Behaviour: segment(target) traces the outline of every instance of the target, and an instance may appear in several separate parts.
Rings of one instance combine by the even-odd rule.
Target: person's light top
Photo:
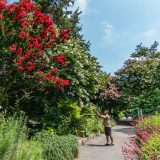
[[[102,120],[103,118],[103,123],[104,127],[111,127],[111,125],[110,116],[108,115],[101,115]]]

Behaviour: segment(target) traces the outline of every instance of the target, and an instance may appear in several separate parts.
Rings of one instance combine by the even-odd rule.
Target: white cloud
[[[106,23],[104,27],[104,34],[105,32],[104,38],[108,38],[106,39],[110,38],[108,39],[112,38],[113,32],[113,25],[109,23]]]
[[[89,1],[90,0],[77,0],[77,6],[81,9],[79,10],[83,12],[83,14],[86,13]]]
[[[114,38],[116,38],[116,34],[114,32],[114,28],[115,28],[112,24],[107,21],[103,21],[102,23],[103,27],[103,40],[105,40],[105,42],[109,42],[113,41]]]
[[[156,30],[154,29],[153,29],[146,31],[144,34],[145,36],[149,38],[155,36],[156,34]]]

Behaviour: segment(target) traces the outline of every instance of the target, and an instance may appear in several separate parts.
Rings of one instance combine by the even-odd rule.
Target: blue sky
[[[124,61],[128,59],[131,53],[133,53],[135,48],[137,44],[143,43],[145,45],[151,45],[155,40],[160,42],[160,0],[75,0],[77,5],[83,13],[81,16],[81,22],[83,26],[83,34],[85,39],[90,41],[92,45],[91,46],[91,54],[96,57],[102,66],[104,71],[113,73],[122,66]],[[17,0],[10,0],[10,4],[13,1],[19,1]]]
[[[160,0],[76,0],[77,4],[83,12],[81,16],[81,22],[83,25],[83,32],[85,39],[90,41],[92,45],[91,46],[91,54],[98,58],[98,60],[103,67],[104,71],[114,73],[118,68],[122,67],[124,61],[128,59],[131,53],[133,53],[136,45],[142,42],[145,45],[151,45],[155,40],[160,42]]]

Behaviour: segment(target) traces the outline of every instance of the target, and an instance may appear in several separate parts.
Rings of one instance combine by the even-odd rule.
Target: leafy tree
[[[54,88],[61,89],[65,86],[69,86],[69,81],[60,77],[58,69],[63,68],[67,59],[64,55],[58,53],[58,50],[55,50],[57,44],[64,44],[71,38],[68,34],[69,31],[56,28],[53,21],[50,17],[46,16],[32,3],[25,1],[15,4],[15,3],[8,5],[1,1],[0,6],[0,44],[1,48],[0,55],[1,53],[0,62],[0,70],[1,74],[0,79],[1,86],[0,97],[0,105],[4,100],[6,94],[10,98],[15,102],[16,99],[22,100],[30,98],[35,97],[35,93],[41,94],[45,93],[48,87]]]
[[[69,90],[73,95],[75,98],[80,99],[85,102],[89,101],[94,98],[98,90],[98,78],[100,71],[101,67],[97,61],[97,59],[89,54],[80,44],[79,41],[82,41],[78,39],[73,39],[69,42],[68,43],[68,51],[69,52],[65,51],[70,62],[70,63],[66,69],[67,70],[64,70],[65,77],[71,81],[71,86],[70,84]],[[62,48],[64,48],[63,45]]]
[[[79,37],[78,38],[82,41],[79,41],[82,47],[87,48],[85,49],[89,50],[90,44],[91,43],[87,42],[83,39],[83,35],[80,32],[82,31],[82,27],[80,24],[80,17],[81,11],[79,11],[78,7],[77,9],[73,9],[75,2],[75,0],[35,0],[36,4],[41,8],[42,12],[48,15],[52,16],[56,25],[61,29],[67,29],[71,30],[70,34],[75,38]]]
[[[150,47],[146,47],[142,46],[142,44],[138,45],[136,50],[126,62],[125,62],[123,67],[119,70],[116,73],[117,84],[121,91],[121,95],[123,95],[128,101],[128,105],[125,107],[138,108],[142,108],[147,111],[151,105],[152,110],[157,109],[155,108],[159,105],[157,103],[155,106],[156,100],[156,96],[158,100],[157,94],[158,94],[160,87],[159,83],[160,79],[160,71],[159,73],[160,61],[159,56],[160,52],[158,52],[157,48],[158,44],[157,42],[153,42],[155,43]],[[155,101],[151,101],[152,97]],[[150,101],[149,105],[147,101]],[[148,96],[151,94],[153,96]]]
[[[106,72],[101,72],[98,77],[98,91],[96,96],[96,100],[95,98],[93,102],[94,103],[102,110],[104,110],[106,109],[110,111],[112,115],[115,119],[118,119],[118,114],[121,110],[122,107],[120,107],[125,105],[123,103],[125,102],[123,98],[121,95],[116,83],[115,78],[109,74],[104,73]]]
[[[64,45],[62,44],[57,46],[60,53],[61,53],[66,56],[68,60],[66,63],[67,63],[67,67],[63,67],[63,68],[60,72],[60,76],[64,78],[69,80],[70,84],[68,87],[60,92],[50,96],[55,98],[54,99],[52,98],[53,102],[52,103],[57,101],[63,97],[63,99],[71,99],[75,101],[79,102],[79,104],[86,103],[92,101],[93,98],[94,100],[98,91],[99,81],[99,76],[101,69],[101,67],[97,61],[97,59],[89,54],[80,44],[79,41],[81,41],[80,39],[76,38],[77,39],[73,38]]]
[[[150,47],[151,48],[145,47],[147,46],[142,46],[142,43],[136,46],[138,47],[134,50],[136,51],[130,56],[133,58],[139,58],[143,60],[146,59],[155,58],[159,58],[160,54],[160,52],[158,52],[157,48],[159,44],[157,44],[159,43],[155,41]]]

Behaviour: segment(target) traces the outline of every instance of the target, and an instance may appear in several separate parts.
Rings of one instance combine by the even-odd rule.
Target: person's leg
[[[111,141],[111,144],[114,144],[112,134],[112,129],[113,128],[109,127],[109,137]]]
[[[109,135],[111,142],[111,144],[114,144],[112,135],[110,137]]]
[[[109,136],[106,136],[107,145],[109,142]]]

